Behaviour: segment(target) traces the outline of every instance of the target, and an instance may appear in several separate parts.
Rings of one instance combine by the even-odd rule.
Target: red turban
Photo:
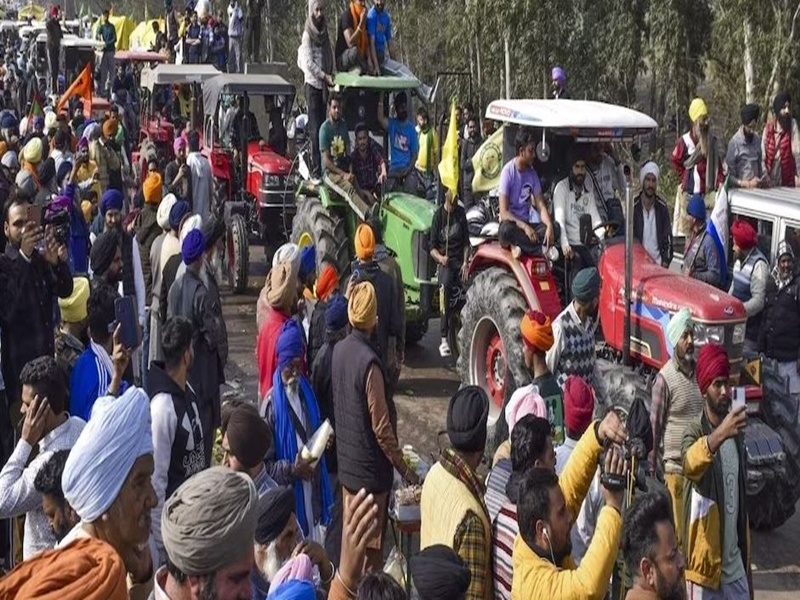
[[[533,351],[546,352],[552,347],[554,340],[551,322],[549,318],[541,312],[535,311],[530,311],[523,316],[520,326],[523,340]]]
[[[582,434],[588,428],[592,421],[594,409],[594,393],[591,387],[580,377],[573,375],[568,377],[564,385],[564,420],[565,426],[570,432]]]
[[[758,241],[758,235],[756,230],[751,223],[743,219],[736,219],[731,227],[731,234],[735,245],[744,250],[748,250],[756,246]]]
[[[730,366],[727,353],[722,346],[715,344],[707,344],[701,347],[697,360],[696,367],[696,378],[701,393],[705,394],[708,388],[714,380],[721,377],[727,379],[730,373]]]
[[[336,287],[338,283],[338,275],[335,268],[329,264],[326,264],[319,274],[316,284],[316,295],[319,300],[326,300],[329,295]]]

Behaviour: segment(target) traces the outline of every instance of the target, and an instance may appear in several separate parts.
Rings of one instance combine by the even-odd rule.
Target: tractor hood
[[[746,320],[746,313],[743,305],[739,300],[712,286],[662,267],[653,262],[641,244],[635,243],[633,247],[633,264],[632,275],[634,304],[651,306],[672,313],[688,306],[695,321],[709,323],[740,322]],[[622,305],[625,276],[625,250],[624,243],[612,243],[604,249],[599,266],[603,287],[619,291],[617,298]]]
[[[259,170],[266,174],[279,175],[287,175],[292,165],[289,160],[275,152],[267,146],[259,146],[259,142],[251,142],[248,146],[248,163],[251,169]]]
[[[382,207],[383,211],[390,213],[399,219],[407,227],[414,231],[420,231],[427,232],[430,228],[433,216],[436,210],[435,205],[425,199],[416,196],[403,193],[390,193],[386,195]]]

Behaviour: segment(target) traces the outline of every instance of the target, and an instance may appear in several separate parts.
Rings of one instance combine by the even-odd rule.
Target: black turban
[[[421,600],[460,600],[464,598],[471,579],[470,572],[464,561],[449,547],[442,545],[432,545],[411,558],[409,564],[410,573],[415,587]]]
[[[789,92],[785,91],[782,91],[775,96],[773,103],[773,113],[777,116],[786,104],[791,102],[791,98]]]
[[[104,275],[111,265],[114,259],[119,242],[119,239],[116,230],[109,230],[98,236],[92,246],[90,254],[90,265],[92,270],[95,275],[100,276]]]
[[[742,107],[740,114],[741,114],[741,121],[743,125],[749,125],[752,121],[757,121],[760,115],[760,109],[759,105],[755,104],[747,104]]]
[[[453,447],[457,450],[468,452],[483,451],[487,437],[487,424],[489,405],[488,397],[483,389],[477,386],[466,386],[458,391],[451,399],[448,410],[447,419],[447,433]]]
[[[252,469],[262,462],[272,441],[272,435],[269,427],[256,411],[241,407],[237,407],[231,414],[227,423],[226,434],[231,454],[248,469]]]
[[[206,250],[213,246],[223,235],[225,232],[225,226],[224,221],[218,219],[212,215],[202,223],[201,230],[205,240],[205,248]]]
[[[276,539],[282,533],[295,511],[295,497],[294,490],[290,487],[280,487],[268,491],[259,501],[259,516],[254,538],[259,545],[267,545]]]
[[[41,183],[45,184],[50,182],[56,175],[56,169],[54,160],[52,158],[48,158],[39,165],[38,171],[38,175]]]

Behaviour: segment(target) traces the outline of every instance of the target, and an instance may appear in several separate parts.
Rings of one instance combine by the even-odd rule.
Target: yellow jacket
[[[564,559],[560,567],[536,554],[518,534],[515,540],[513,551],[513,565],[512,600],[600,600],[605,596],[620,542],[622,519],[619,511],[610,507],[603,507],[600,512],[594,535],[580,566],[576,568],[574,561],[571,556]],[[566,506],[573,516],[578,515],[597,468],[597,459],[602,449],[595,435],[594,422],[584,434],[576,446],[559,480],[559,485],[565,497]]]

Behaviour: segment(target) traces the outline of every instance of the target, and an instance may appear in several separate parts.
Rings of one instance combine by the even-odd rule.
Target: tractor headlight
[[[265,176],[265,185],[270,188],[277,187],[281,186],[281,177],[278,175],[269,175],[269,174]]]
[[[746,323],[741,323],[734,326],[733,333],[732,342],[734,346],[743,343],[745,339]]]
[[[713,325],[695,324],[694,333],[694,340],[696,344],[703,345],[708,343],[723,344],[724,342],[724,326],[720,325]]]

